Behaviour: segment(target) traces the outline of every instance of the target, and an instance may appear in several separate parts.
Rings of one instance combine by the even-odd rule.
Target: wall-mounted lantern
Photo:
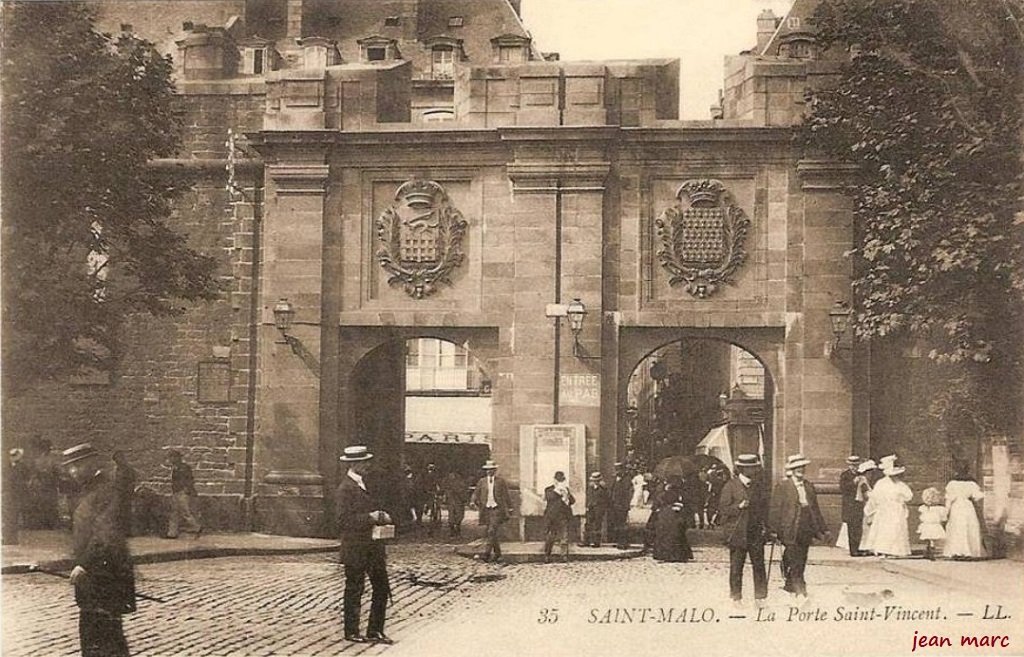
[[[836,300],[829,312],[829,318],[833,337],[834,338],[825,345],[825,353],[826,357],[832,358],[839,349],[852,349],[852,346],[849,334],[852,311],[848,303],[841,300]]]

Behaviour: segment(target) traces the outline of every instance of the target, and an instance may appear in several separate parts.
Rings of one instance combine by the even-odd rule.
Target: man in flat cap
[[[375,491],[369,488],[366,480],[372,455],[364,445],[346,447],[339,459],[348,469],[336,491],[336,512],[341,541],[341,555],[345,570],[345,583],[343,609],[345,640],[357,643],[394,643],[384,633],[385,613],[390,590],[386,564],[385,546],[381,540],[374,540],[374,526],[391,524],[391,517],[384,511]],[[373,587],[367,633],[364,637],[359,630],[360,605],[367,575]]]
[[[472,497],[472,503],[479,511],[479,523],[486,527],[486,545],[481,558],[485,561],[489,561],[493,558],[496,562],[501,560],[500,527],[512,514],[512,505],[507,483],[502,477],[495,475],[499,466],[492,460],[487,460],[482,467],[484,474],[478,481]]]
[[[121,518],[122,502],[113,481],[96,450],[87,442],[65,450],[62,454],[62,467],[68,478],[78,490],[80,497],[73,515],[72,538],[74,567],[69,578],[75,589],[75,598],[80,610],[79,633],[83,657],[118,657],[130,655],[122,626],[122,615],[136,611],[134,573]]]

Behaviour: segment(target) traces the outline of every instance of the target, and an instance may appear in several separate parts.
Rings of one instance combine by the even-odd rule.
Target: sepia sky
[[[709,119],[709,106],[716,102],[718,89],[722,86],[724,56],[752,47],[756,40],[756,17],[765,8],[771,8],[777,16],[784,16],[794,0],[523,0],[522,8],[524,20],[540,50],[560,52],[562,60],[609,59],[671,57],[681,59],[681,119]]]

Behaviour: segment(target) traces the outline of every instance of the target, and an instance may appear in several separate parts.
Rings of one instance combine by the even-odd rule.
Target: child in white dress
[[[927,545],[925,555],[926,559],[934,559],[935,541],[944,539],[946,534],[943,525],[947,516],[947,511],[942,502],[942,495],[935,487],[930,487],[922,492],[922,501],[925,503],[918,507],[920,518],[918,533],[920,539],[925,541]]]

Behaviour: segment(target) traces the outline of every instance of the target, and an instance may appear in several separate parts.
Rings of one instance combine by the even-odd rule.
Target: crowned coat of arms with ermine
[[[707,298],[723,283],[731,283],[733,275],[746,258],[744,243],[750,222],[720,181],[711,179],[696,179],[684,182],[676,193],[677,202],[662,213],[656,220],[655,225],[660,244],[657,258],[670,275],[670,286],[685,282],[687,291],[699,299]]]
[[[376,255],[379,263],[389,274],[388,284],[395,286],[401,285],[408,294],[416,299],[421,299],[435,292],[439,283],[452,284],[451,274],[463,262],[462,241],[467,225],[461,213],[453,206],[443,187],[434,181],[416,179],[402,184],[396,192],[394,201],[376,221],[378,248]]]

